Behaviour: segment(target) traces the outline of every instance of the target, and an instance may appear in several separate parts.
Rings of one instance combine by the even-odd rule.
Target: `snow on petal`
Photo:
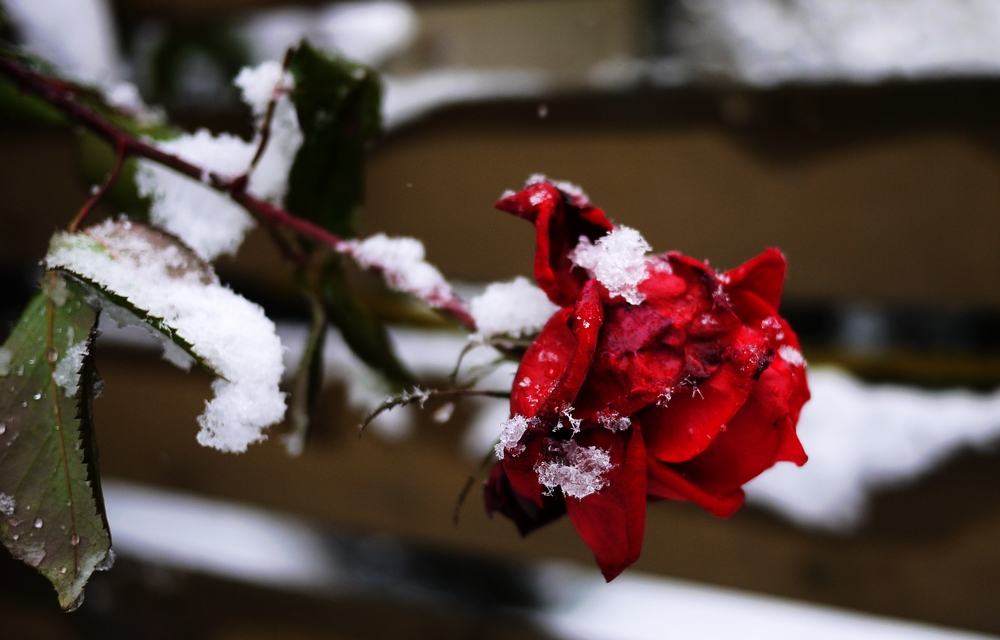
[[[190,346],[191,352],[220,377],[212,384],[215,395],[199,418],[198,442],[224,451],[241,452],[250,444],[264,439],[263,428],[281,420],[285,411],[285,399],[278,387],[283,370],[282,347],[273,323],[265,316],[262,309],[219,283],[216,277],[183,246],[149,228],[123,221],[107,221],[80,234],[59,233],[54,237],[46,259],[46,267],[66,270],[92,286],[120,297],[133,307],[146,311],[147,320]]]
[[[519,443],[525,432],[531,424],[532,420],[522,415],[515,415],[502,423],[502,427],[499,441],[494,447],[495,452],[498,459],[502,460],[505,456],[505,452],[509,452],[513,455],[518,455],[524,450],[524,446]]]
[[[388,284],[395,290],[412,294],[431,304],[440,304],[448,302],[454,297],[450,286],[439,271],[432,265],[425,261],[425,249],[420,241],[410,237],[390,238],[381,232],[362,241],[348,241],[343,244],[343,251],[353,257],[364,269],[376,269],[382,272]]]
[[[581,499],[599,491],[609,484],[603,476],[615,466],[611,461],[609,452],[596,446],[584,447],[571,440],[554,445],[551,458],[540,462],[534,468],[540,482],[550,494],[558,487],[566,497]]]
[[[516,338],[537,333],[558,309],[548,298],[544,292],[524,277],[518,277],[511,282],[490,284],[483,293],[470,301],[470,311],[476,323],[478,331],[475,337],[486,338],[497,335],[508,335]]]
[[[778,348],[778,353],[783,360],[792,366],[806,367],[806,361],[800,351],[791,345],[784,345]]]
[[[645,253],[650,251],[650,246],[638,231],[629,227],[619,226],[593,243],[586,236],[581,236],[579,242],[569,257],[575,264],[585,269],[604,286],[612,297],[620,296],[633,305],[641,303],[645,296],[638,291],[638,285],[648,277]]]

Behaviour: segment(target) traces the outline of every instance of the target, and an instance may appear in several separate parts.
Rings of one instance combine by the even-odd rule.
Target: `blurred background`
[[[195,420],[210,392],[208,376],[171,369],[147,343],[107,327],[97,361],[107,389],[95,408],[110,524],[119,560],[113,571],[95,576],[79,612],[61,614],[48,583],[5,553],[0,561],[0,611],[4,638],[295,638],[717,637],[760,627],[772,637],[826,637],[788,622],[800,614],[840,638],[860,620],[875,637],[960,637],[960,630],[1000,635],[1000,331],[1000,4],[989,0],[440,0],[338,3],[279,0],[2,0],[3,34],[81,81],[126,91],[124,81],[182,126],[251,135],[250,115],[230,81],[242,67],[274,59],[303,38],[371,65],[384,73],[384,132],[367,159],[366,231],[419,237],[442,272],[471,293],[487,282],[530,274],[534,235],[525,223],[491,209],[500,194],[539,172],[580,185],[617,223],[639,228],[656,251],[679,250],[728,270],[773,245],[782,248],[790,264],[783,311],[802,339],[814,394],[799,429],[812,461],[801,470],[776,468],[748,487],[749,506],[726,522],[681,502],[651,504],[642,559],[611,590],[599,585],[589,552],[565,519],[521,540],[509,522],[486,517],[476,488],[453,525],[456,498],[507,417],[503,402],[471,401],[393,412],[360,441],[355,428],[380,386],[331,336],[320,424],[302,458],[288,458],[277,437],[239,457],[199,448]],[[0,308],[4,334],[32,292],[49,236],[79,209],[90,186],[78,168],[88,161],[73,132],[5,111],[0,114]],[[302,344],[307,314],[280,258],[259,233],[217,269],[229,285],[266,307],[287,345]],[[400,325],[392,333],[404,360],[431,383],[443,384],[466,339],[371,289],[370,308]],[[509,386],[512,371],[500,370],[495,383]]]

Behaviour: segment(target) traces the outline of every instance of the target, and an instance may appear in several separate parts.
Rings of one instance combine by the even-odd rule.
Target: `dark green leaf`
[[[363,195],[363,164],[366,147],[381,131],[381,85],[375,72],[339,56],[321,53],[303,41],[290,60],[290,71],[296,83],[291,95],[305,139],[291,168],[286,205],[291,213],[309,220],[342,237],[354,237],[360,224]]]
[[[385,328],[381,321],[359,303],[346,278],[340,263],[340,257],[334,257],[326,266],[323,272],[323,293],[326,310],[331,322],[339,329],[346,343],[362,361],[382,373],[391,381],[404,387],[412,385],[415,379],[399,361]]]
[[[323,384],[323,355],[327,325],[327,316],[320,294],[304,284],[302,288],[310,304],[311,314],[310,330],[294,376],[292,389],[289,398],[288,418],[292,429],[285,439],[287,452],[292,455],[300,455],[304,448],[318,397]]]
[[[61,113],[41,100],[35,97],[22,92],[10,81],[5,78],[0,78],[0,115],[14,120],[28,123],[54,126],[67,124],[66,120]]]
[[[15,557],[38,569],[56,588],[62,608],[71,610],[80,602],[85,584],[93,572],[109,562],[111,543],[97,477],[91,406],[94,378],[91,350],[98,313],[84,302],[85,294],[79,285],[50,271],[43,280],[46,291],[33,299],[1,351],[0,364],[10,359],[0,370],[0,471],[0,539]]]

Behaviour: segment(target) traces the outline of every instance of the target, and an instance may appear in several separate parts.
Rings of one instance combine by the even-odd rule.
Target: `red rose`
[[[722,518],[731,515],[744,503],[742,485],[782,459],[802,465],[807,459],[794,430],[809,390],[796,336],[777,311],[787,265],[780,251],[772,249],[721,276],[701,262],[677,253],[642,257],[648,246],[634,230],[615,226],[577,190],[538,179],[518,193],[505,196],[496,207],[534,222],[537,239],[535,277],[540,287],[561,309],[550,319],[524,355],[512,386],[511,415],[496,450],[500,458],[484,488],[487,511],[504,513],[525,534],[565,513],[593,553],[606,579],[611,580],[638,558],[643,540],[646,500],[670,499],[691,501]]]

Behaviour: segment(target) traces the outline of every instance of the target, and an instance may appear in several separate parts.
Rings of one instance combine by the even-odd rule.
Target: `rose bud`
[[[700,261],[675,253],[647,257],[648,246],[636,230],[615,226],[576,188],[536,177],[520,192],[506,195],[496,207],[533,222],[536,229],[535,279],[551,301],[560,306],[525,352],[512,386],[510,413],[496,448],[499,460],[485,486],[486,510],[507,515],[524,535],[566,513],[590,550],[608,581],[638,559],[644,534],[646,501],[665,499],[692,501],[717,516],[728,517],[744,503],[742,485],[781,460],[801,465],[808,460],[795,432],[800,410],[810,395],[796,335],[777,311],[787,267],[783,255],[775,248],[722,275]]]

